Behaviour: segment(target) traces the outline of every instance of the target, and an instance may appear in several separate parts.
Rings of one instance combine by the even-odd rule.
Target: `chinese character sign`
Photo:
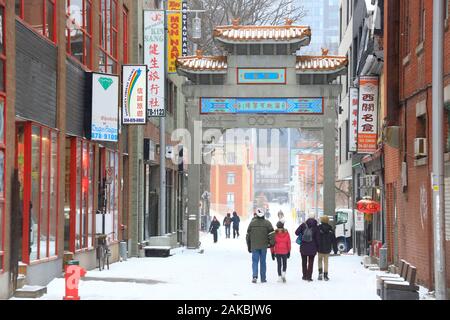
[[[358,88],[351,87],[349,95],[349,151],[357,152],[357,144],[358,124],[358,117],[359,97],[359,93]]]
[[[357,151],[359,153],[373,153],[377,150],[378,130],[378,90],[379,82],[378,77],[361,77],[359,81],[360,82],[358,122]]]
[[[182,15],[180,11],[176,13],[168,13],[168,40],[167,44],[168,64],[168,73],[176,73],[176,61],[178,57],[182,55]],[[182,9],[182,0],[168,0],[168,10],[181,11]]]
[[[148,70],[147,80],[148,90],[148,101],[147,105],[149,117],[156,117],[165,116],[165,83],[164,38],[164,11],[144,11],[144,62],[147,66]]]
[[[108,75],[99,73],[92,73],[92,103],[91,126],[91,140],[118,142],[119,120],[119,76]]]
[[[131,65],[124,65],[122,71],[123,86],[122,89],[122,118],[123,124],[146,124],[147,115],[147,66]]]

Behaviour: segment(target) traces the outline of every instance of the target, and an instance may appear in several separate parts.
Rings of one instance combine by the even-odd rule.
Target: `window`
[[[120,194],[119,185],[119,153],[103,148],[101,148],[100,160],[99,187],[100,187],[99,194],[99,210],[105,214],[96,214],[96,225],[97,233],[104,233],[113,240],[118,240],[118,225],[119,223],[118,218]],[[104,218],[104,231],[103,228],[103,216]]]
[[[99,0],[99,25],[100,29],[99,46],[100,44],[99,68],[101,72],[117,74],[118,38],[118,7],[117,0]]]
[[[423,42],[425,38],[426,15],[424,3],[424,0],[421,0],[420,3],[419,22],[419,43]]]
[[[231,209],[235,208],[234,207],[235,197],[234,193],[227,193],[227,206]]]
[[[235,183],[235,173],[228,173],[227,176],[227,184],[230,185],[234,185]]]
[[[66,0],[66,12],[67,24],[66,22],[67,53],[73,57],[88,68],[92,70],[92,0]]]
[[[64,247],[73,252],[94,247],[94,199],[93,195],[94,191],[94,182],[95,178],[94,171],[95,163],[94,157],[95,153],[93,144],[88,141],[75,138],[66,138],[66,187],[65,185],[66,196],[65,210],[66,216],[66,227],[69,235],[68,242]]]
[[[23,226],[22,261],[26,263],[57,256],[58,194],[58,133],[54,130],[29,122],[17,124],[17,163],[19,171],[19,180],[22,187],[20,197],[23,201]]]
[[[128,29],[128,10],[124,5],[123,10],[123,63],[126,64],[128,63],[128,49],[129,41],[128,36],[129,38]]]
[[[5,51],[5,4],[3,0],[0,0],[0,272],[4,269],[5,233],[5,226],[6,222],[5,217],[5,159],[6,152],[5,139],[5,121],[6,113],[5,102],[6,98],[5,75],[6,58]]]
[[[56,0],[16,0],[15,3],[16,14],[30,26],[34,29],[40,34],[47,38],[52,42],[56,43]]]

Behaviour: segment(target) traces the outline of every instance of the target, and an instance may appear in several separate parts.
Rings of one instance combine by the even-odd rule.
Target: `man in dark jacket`
[[[239,228],[240,220],[239,215],[238,217],[236,210],[235,212],[234,210],[232,219],[233,225],[233,238],[235,238],[237,236],[239,239]]]
[[[337,245],[333,228],[329,224],[329,216],[321,216],[321,223],[318,227],[319,233],[319,246],[318,253],[319,275],[318,280],[322,280],[324,277],[325,281],[329,281],[328,274],[328,261],[329,255],[332,249],[336,255],[337,251]]]
[[[226,217],[224,219],[223,224],[225,227],[226,238],[230,238],[230,232],[232,220],[231,215],[230,213],[227,213]]]
[[[252,273],[253,277],[252,282],[255,283],[257,282],[258,274],[258,264],[260,264],[260,270],[261,282],[263,283],[267,282],[266,279],[266,260],[267,250],[270,246],[270,242],[269,238],[274,236],[274,229],[272,225],[269,221],[264,218],[264,212],[258,208],[257,212],[257,216],[253,218],[248,228],[246,238],[249,252],[252,253]]]
[[[314,213],[309,215],[308,220],[300,225],[295,232],[296,236],[302,235],[302,241],[300,247],[300,251],[302,259],[302,271],[303,275],[302,279],[306,281],[313,281],[312,278],[314,259],[318,251],[319,245],[319,233],[317,224]]]

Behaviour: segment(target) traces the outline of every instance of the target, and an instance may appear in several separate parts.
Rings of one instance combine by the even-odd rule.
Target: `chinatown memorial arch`
[[[215,27],[214,39],[227,53],[223,56],[204,56],[199,49],[194,56],[186,56],[177,58],[177,71],[179,75],[187,77],[190,81],[183,86],[183,93],[186,98],[186,108],[189,132],[194,132],[194,121],[202,121],[202,130],[216,128],[222,130],[237,128],[298,128],[323,130],[324,176],[324,214],[332,214],[335,210],[335,188],[336,134],[335,123],[337,118],[336,99],[340,93],[341,85],[331,84],[338,76],[346,73],[347,65],[347,57],[328,55],[328,50],[323,49],[320,56],[296,56],[296,52],[303,46],[309,45],[311,38],[311,27],[293,25],[292,20],[287,19],[284,26],[254,26],[240,25],[238,20],[234,20],[232,25]],[[187,220],[187,246],[193,248],[198,247],[199,233],[199,201],[189,201]],[[199,187],[201,173],[199,164],[189,164],[188,185],[188,199],[200,199],[203,192]]]

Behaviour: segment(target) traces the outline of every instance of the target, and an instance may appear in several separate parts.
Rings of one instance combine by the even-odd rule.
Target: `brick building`
[[[254,176],[252,160],[252,147],[241,144],[237,144],[232,152],[215,149],[214,159],[211,165],[210,183],[211,197],[211,208],[214,213],[223,216],[234,211],[236,211],[241,218],[251,217],[253,212],[252,209],[254,194],[253,188],[254,182]]]
[[[137,256],[137,243],[144,240],[144,171],[144,137],[159,141],[157,120],[150,121],[146,126],[122,126],[119,119],[120,94],[117,94],[117,103],[108,104],[107,113],[102,120],[117,123],[117,131],[106,140],[93,135],[91,90],[93,73],[97,73],[105,91],[115,82],[119,88],[122,64],[142,64],[143,23],[142,18],[143,0],[22,0],[10,1],[0,0],[0,298],[7,298],[14,293],[14,284],[11,280],[18,264],[27,284],[44,286],[54,278],[60,276],[65,258],[78,259],[82,268],[91,269],[97,266],[95,244],[96,233],[108,233],[111,241],[112,262],[119,261],[119,240],[130,240],[129,253]],[[175,173],[177,169],[168,158],[168,176],[167,197],[169,201],[167,216],[167,230],[156,230],[163,234],[181,230],[180,222],[176,220]],[[174,99],[176,88],[183,80],[176,75],[169,82],[177,84],[171,86],[167,133],[174,128],[177,105],[183,107],[182,95]],[[160,5],[158,1],[145,4],[153,8]],[[179,112],[179,118],[184,119],[184,112]],[[105,213],[104,228],[101,213]],[[13,179],[16,170],[18,179]],[[128,226],[123,231],[121,225]],[[154,166],[160,162],[155,159]]]
[[[432,168],[432,77],[433,1],[415,0],[385,1],[384,38],[385,61],[384,70],[386,78],[384,84],[384,106],[386,141],[384,153],[387,223],[387,238],[389,261],[396,263],[403,258],[418,267],[418,282],[430,289],[434,287],[433,250],[433,220],[431,178]],[[450,200],[448,196],[450,192],[450,147],[448,129],[450,120],[449,116],[450,94],[450,52],[449,1],[444,1],[446,6],[444,43],[445,47],[444,59],[445,115],[445,136],[447,141],[445,158],[446,204],[445,209],[447,265],[450,260]],[[447,281],[450,281],[450,271],[447,266]]]

